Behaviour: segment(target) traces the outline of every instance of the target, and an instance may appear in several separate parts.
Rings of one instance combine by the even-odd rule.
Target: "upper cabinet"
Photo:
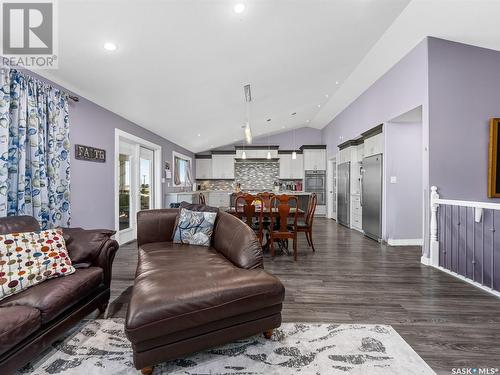
[[[326,149],[308,149],[304,148],[303,150],[304,170],[326,170]]]
[[[364,140],[364,150],[363,148],[364,153],[363,157],[368,157],[373,155],[380,154],[384,152],[384,142],[383,125],[381,124],[361,134]]]
[[[211,179],[212,179],[212,159],[211,157],[209,158],[197,158],[195,159],[196,171],[196,179],[202,180]]]
[[[234,179],[235,175],[234,170],[234,165],[236,154],[232,153],[233,154],[212,154],[212,179]]]
[[[298,153],[296,159],[292,159],[292,153],[279,153],[280,174],[279,175],[280,179],[303,179],[304,173],[303,155]]]
[[[384,152],[384,141],[383,132],[365,139],[364,142],[364,157],[372,156],[373,155],[380,154]]]

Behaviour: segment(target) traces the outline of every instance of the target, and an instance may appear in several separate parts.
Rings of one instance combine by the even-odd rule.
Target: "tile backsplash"
[[[279,179],[279,161],[238,161],[234,163],[235,169],[235,182],[241,184],[241,190],[272,190],[274,186],[274,182]]]
[[[201,186],[202,191],[203,190],[234,190],[234,180],[197,180],[196,183]]]

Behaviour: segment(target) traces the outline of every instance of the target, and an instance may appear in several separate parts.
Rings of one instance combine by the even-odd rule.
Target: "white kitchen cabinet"
[[[279,154],[280,172],[280,179],[295,179],[293,180],[303,179],[304,175],[303,154],[297,154],[297,159],[292,159],[292,154]]]
[[[192,192],[179,192],[177,193],[167,193],[165,197],[165,206],[166,208],[170,208],[170,204],[174,203],[180,203],[184,201],[190,203],[197,203],[197,199],[195,202],[194,197],[198,198],[197,197],[197,194]]]
[[[326,170],[326,149],[303,149],[304,170]]]
[[[365,139],[364,142],[364,153],[363,157],[368,157],[373,155],[380,154],[384,152],[384,137],[382,132],[378,134]]]
[[[212,179],[234,179],[235,174],[234,173],[234,161],[236,154],[212,154]]]
[[[270,152],[271,156],[271,158],[278,158],[278,150],[275,148],[268,149],[266,148],[253,149],[251,148],[246,148],[244,149],[240,149],[236,150],[236,158],[241,159],[242,157],[243,151],[245,152],[247,160],[248,159],[266,159],[267,157],[267,153]]]
[[[359,195],[351,195],[351,227],[354,229],[362,232],[363,231],[362,226],[362,209]]]
[[[198,180],[202,180],[211,179],[212,177],[212,159],[210,158],[197,158],[196,160],[195,158],[196,172],[196,179]]]
[[[291,178],[292,172],[292,168],[291,163],[292,161],[291,154],[279,154],[279,178],[282,179],[287,179]]]
[[[229,207],[230,205],[230,193],[226,191],[224,192],[212,191],[208,193],[208,205],[214,207]]]

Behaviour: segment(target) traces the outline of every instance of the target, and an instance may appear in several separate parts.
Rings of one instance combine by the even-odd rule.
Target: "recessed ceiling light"
[[[282,126],[283,130],[285,127],[286,126]]]
[[[239,3],[235,5],[233,9],[236,14],[240,14],[245,11],[246,6],[245,8],[245,4],[241,3]]]
[[[317,107],[320,108],[321,106],[321,104],[318,104]]]
[[[115,43],[111,42],[105,42],[103,46],[105,50],[110,51],[115,51],[117,49],[117,45]]]
[[[329,95],[327,94],[325,94],[325,98],[329,98]]]
[[[306,119],[306,123],[309,123],[310,122],[309,118],[307,121]]]
[[[199,133],[196,135],[199,137],[201,137],[201,134]]]
[[[336,81],[335,84],[338,85],[339,85],[339,81]]]

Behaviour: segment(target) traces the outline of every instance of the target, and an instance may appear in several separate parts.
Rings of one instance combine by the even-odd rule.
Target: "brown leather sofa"
[[[273,328],[280,327],[284,287],[278,279],[264,271],[262,250],[253,231],[238,219],[227,213],[219,212],[214,229],[211,247],[174,244],[171,239],[179,209],[164,209],[138,212],[138,231],[139,260],[135,282],[127,314],[125,331],[133,347],[135,366],[145,374],[151,373],[153,365],[194,352],[263,332],[269,338]]]
[[[110,285],[113,260],[119,244],[110,238],[114,231],[104,230],[85,230],[81,228],[63,229],[69,255],[77,271],[70,275],[45,281],[22,292],[6,298],[0,301],[0,374],[10,374],[23,366],[49,346],[65,332],[94,310],[105,311],[110,297]],[[19,232],[36,231],[40,229],[37,221],[29,216],[0,218],[0,234]]]

